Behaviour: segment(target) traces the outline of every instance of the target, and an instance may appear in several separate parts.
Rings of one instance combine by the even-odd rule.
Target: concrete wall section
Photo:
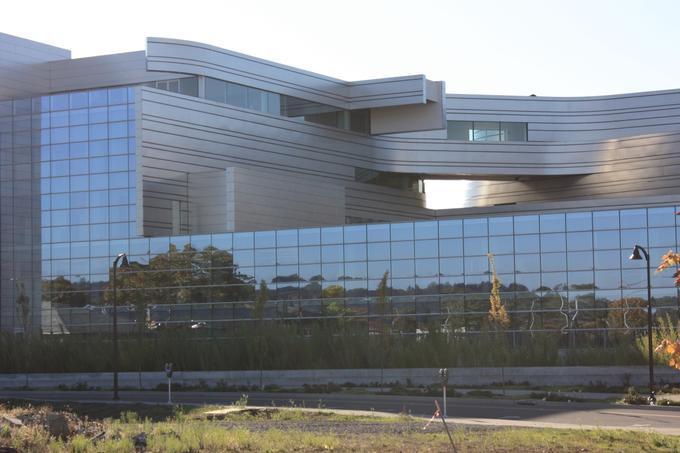
[[[348,383],[361,386],[377,385],[386,386],[396,383],[418,385],[435,385],[439,383],[438,369],[430,368],[407,369],[279,370],[249,371],[210,371],[198,372],[178,371],[173,374],[173,383],[190,386],[203,385],[212,386],[246,386],[275,385],[286,388],[300,388],[304,385],[317,385],[333,383],[342,385]],[[599,385],[617,387],[630,385],[645,386],[648,382],[648,368],[644,366],[617,367],[613,366],[585,367],[527,367],[491,368],[449,368],[449,382],[451,386],[473,387],[504,383],[521,383],[536,386],[576,386]],[[68,387],[79,385],[108,389],[112,387],[112,373],[66,373],[62,374],[0,374],[0,389],[18,389],[22,388],[43,389],[55,388],[61,385]],[[164,372],[124,372],[119,374],[119,387],[131,389],[153,389],[168,382]],[[678,383],[680,377],[677,371],[664,367],[655,370],[657,384]]]

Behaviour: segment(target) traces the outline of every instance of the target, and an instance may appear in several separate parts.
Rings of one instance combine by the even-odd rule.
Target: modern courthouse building
[[[492,253],[513,332],[575,332],[598,341],[616,333],[631,333],[645,325],[647,278],[645,261],[628,260],[636,243],[648,250],[653,269],[664,253],[677,247],[680,197],[680,90],[575,98],[446,94],[444,84],[418,75],[349,82],[203,44],[149,37],[145,50],[72,60],[67,50],[0,33],[0,322],[3,332],[65,334],[106,331],[111,327],[112,262],[122,252],[131,265],[116,272],[121,326],[202,327],[227,331],[253,317],[253,301],[266,289],[265,318],[300,324],[340,318],[370,333],[376,318],[380,283],[386,272],[391,331],[406,334],[440,327],[464,335],[485,329],[492,271],[488,254]],[[463,208],[446,210],[427,209],[427,179],[467,179]],[[652,294],[657,316],[679,310],[678,295],[669,272],[652,277]]]

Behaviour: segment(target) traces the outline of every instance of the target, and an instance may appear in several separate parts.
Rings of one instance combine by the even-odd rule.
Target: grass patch
[[[63,440],[52,438],[43,426],[6,427],[0,421],[0,446],[15,448],[23,452],[109,452],[134,451],[134,436],[145,432],[148,452],[283,452],[366,451],[399,452],[404,451],[437,452],[450,450],[448,438],[439,425],[434,425],[422,432],[423,420],[406,417],[386,418],[337,414],[327,412],[271,409],[227,414],[219,419],[206,417],[204,409],[189,410],[161,406],[137,407],[135,412],[124,406],[115,406],[118,416],[102,418],[105,435],[95,438],[84,434],[76,433]],[[680,451],[680,437],[669,436],[639,431],[607,430],[571,430],[510,428],[504,429],[454,427],[452,433],[459,452],[548,452],[583,451],[662,452]],[[38,409],[29,404],[14,401],[0,406],[0,415],[20,416]],[[83,418],[85,414],[106,415],[100,405],[82,404],[67,408],[73,413]],[[57,410],[54,407],[40,409]]]

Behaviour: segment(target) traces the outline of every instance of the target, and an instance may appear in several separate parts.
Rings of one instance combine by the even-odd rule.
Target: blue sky
[[[162,36],[199,41],[347,80],[355,80],[423,73],[433,80],[445,80],[448,93],[467,93],[560,96],[580,96],[680,88],[680,0],[477,0],[419,1],[347,0],[333,2],[317,0],[257,1],[118,0],[114,2],[73,0],[5,1],[0,16],[0,31],[71,49],[74,57],[79,57],[144,49],[146,36]],[[441,199],[430,206],[446,207],[452,189],[431,184],[432,200]]]
[[[447,81],[447,92],[498,94],[575,96],[676,88],[680,79],[680,2],[671,0],[568,0],[522,0],[506,1],[480,0],[418,1],[346,0],[335,2],[316,0],[258,1],[190,1],[120,0],[115,2],[31,0],[4,2],[0,19],[0,31],[69,48],[76,57],[143,49],[145,36],[163,36],[201,41],[348,80],[421,73],[432,79]]]

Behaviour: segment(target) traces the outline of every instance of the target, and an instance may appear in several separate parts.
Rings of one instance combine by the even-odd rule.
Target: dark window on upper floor
[[[191,96],[198,96],[198,77],[189,77],[187,78],[175,79],[155,81],[147,83],[146,86],[167,91],[179,93]]]
[[[479,121],[447,121],[447,139],[454,140],[495,142],[522,141],[527,141],[527,123],[519,122],[501,122]]]

